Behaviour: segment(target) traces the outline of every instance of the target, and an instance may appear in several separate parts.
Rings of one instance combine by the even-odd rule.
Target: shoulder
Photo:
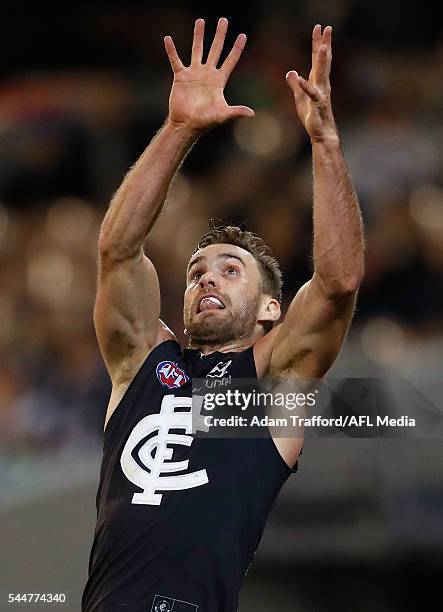
[[[155,346],[166,340],[173,340],[179,343],[175,335],[171,329],[159,318],[157,325],[157,333],[156,342]]]

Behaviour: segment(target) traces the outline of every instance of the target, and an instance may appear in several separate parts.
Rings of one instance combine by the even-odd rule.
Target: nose
[[[207,287],[211,287],[215,288],[216,284],[215,279],[213,273],[209,270],[207,270],[201,277],[199,280],[199,285],[201,289],[205,289]]]

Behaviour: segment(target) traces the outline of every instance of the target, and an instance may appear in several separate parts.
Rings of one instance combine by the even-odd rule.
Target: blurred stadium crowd
[[[279,1],[271,12],[258,2],[247,17],[226,11],[231,20],[229,42],[244,29],[250,41],[226,91],[229,103],[250,105],[257,111],[255,120],[240,120],[206,135],[193,149],[175,180],[166,207],[145,247],[158,269],[162,291],[162,317],[183,341],[181,313],[185,266],[210,217],[242,222],[269,242],[284,271],[286,303],[311,274],[312,226],[312,178],[310,145],[298,121],[284,74],[293,67],[306,76],[310,61],[310,33],[319,16],[334,26],[333,103],[343,147],[361,201],[367,237],[366,275],[350,337],[351,347],[381,368],[395,366],[419,345],[442,340],[443,210],[443,88],[443,37],[403,40],[401,7],[369,21],[373,36],[363,28],[362,2],[304,3],[292,11]],[[117,2],[112,10],[87,10],[56,20],[10,18],[0,27],[7,38],[13,69],[3,66],[0,95],[0,443],[4,457],[67,446],[96,447],[99,443],[110,386],[97,346],[92,322],[99,227],[113,192],[166,117],[171,75],[161,39],[171,33],[184,59],[190,51],[193,20],[209,12],[176,7],[121,8]],[[396,35],[391,40],[384,20],[398,20]],[[207,32],[212,35],[218,14],[210,17]],[[42,42],[34,52],[33,38]]]

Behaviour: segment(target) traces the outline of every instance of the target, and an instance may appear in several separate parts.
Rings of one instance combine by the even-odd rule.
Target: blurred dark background
[[[184,63],[189,58],[194,19],[205,17],[207,48],[220,15],[231,20],[225,53],[241,30],[249,36],[245,52],[227,87],[227,102],[249,105],[257,111],[255,120],[239,120],[216,130],[197,143],[175,180],[167,205],[146,245],[160,275],[164,319],[183,341],[182,304],[185,266],[210,217],[246,222],[272,246],[285,274],[285,306],[312,272],[312,177],[310,144],[298,121],[285,73],[294,68],[307,77],[310,67],[310,39],[314,23],[333,26],[332,100],[343,146],[361,202],[367,237],[366,273],[352,330],[332,373],[338,376],[396,376],[421,379],[440,376],[443,343],[442,290],[443,254],[443,38],[441,5],[395,0],[275,1],[271,3],[135,2],[71,3],[55,8],[21,2],[3,2],[0,11],[0,395],[0,537],[7,565],[0,578],[0,592],[16,588],[64,589],[71,594],[72,609],[78,609],[92,537],[102,426],[111,387],[95,339],[92,321],[99,228],[112,194],[165,119],[172,76],[163,45],[163,35],[172,34]],[[435,588],[443,566],[443,456],[440,439],[308,440],[299,470],[282,492],[245,584],[240,611],[398,611],[424,609],[423,596]]]

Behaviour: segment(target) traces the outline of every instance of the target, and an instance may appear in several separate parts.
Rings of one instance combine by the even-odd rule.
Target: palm
[[[184,124],[196,130],[204,130],[221,123],[235,116],[253,116],[254,112],[250,108],[243,106],[229,106],[224,97],[224,88],[231,73],[238,61],[245,45],[246,39],[245,35],[239,35],[231,51],[221,67],[216,67],[222,51],[227,28],[227,19],[219,19],[216,33],[206,63],[202,63],[204,27],[204,20],[198,19],[195,24],[191,64],[187,68],[183,65],[177,53],[171,37],[165,37],[165,46],[174,74],[174,79],[169,100],[169,121],[179,124]]]
[[[310,125],[313,119],[311,102],[308,96],[306,95],[300,98],[296,107],[297,113],[303,125],[307,128],[309,123]]]
[[[324,113],[310,96],[305,92],[299,101],[297,107],[297,112],[307,132],[312,136],[317,136],[321,131],[324,117]],[[316,87],[315,75],[314,70],[311,70],[307,84],[314,88]]]
[[[199,73],[187,73],[185,69],[175,76],[171,91],[169,104],[170,118],[173,122],[182,123],[187,121],[203,127],[210,124],[223,122],[229,107],[224,97],[223,85],[217,75],[205,74],[203,70]]]

